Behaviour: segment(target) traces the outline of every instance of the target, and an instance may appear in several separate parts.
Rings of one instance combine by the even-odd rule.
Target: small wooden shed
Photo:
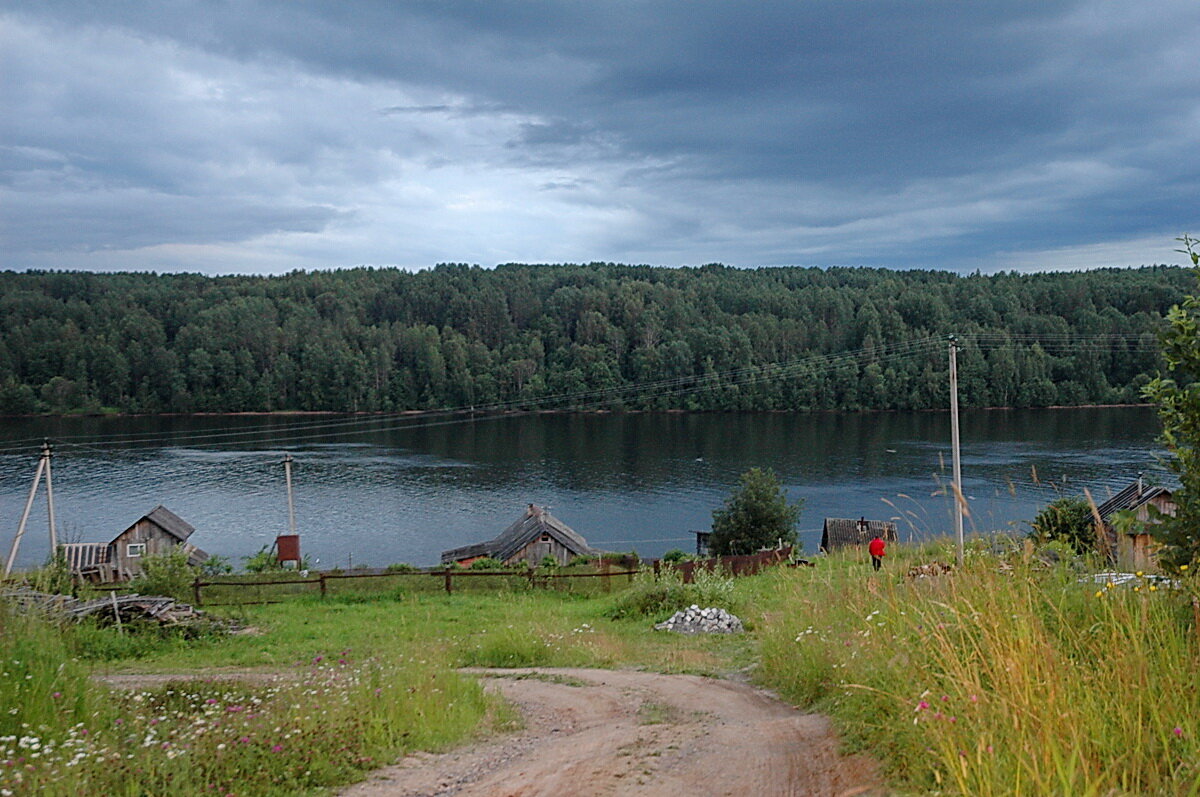
[[[849,546],[855,547],[865,545],[877,535],[887,542],[894,542],[898,539],[896,523],[888,521],[869,520],[865,519],[825,518],[823,528],[820,549],[828,553]]]
[[[1136,570],[1150,570],[1156,566],[1156,544],[1144,527],[1133,533],[1118,533],[1111,522],[1115,514],[1122,511],[1132,511],[1136,520],[1145,523],[1153,522],[1149,508],[1154,507],[1160,514],[1173,516],[1177,508],[1171,493],[1166,487],[1147,485],[1140,476],[1137,481],[1114,495],[1096,508],[1104,524],[1119,565]]]
[[[104,583],[129,580],[141,574],[141,562],[144,556],[163,555],[181,546],[188,554],[188,564],[198,566],[208,559],[208,554],[187,542],[196,529],[163,506],[159,505],[143,516],[107,543],[80,543],[64,545],[62,549],[72,573],[90,580]]]
[[[574,556],[595,556],[602,552],[590,547],[583,537],[540,506],[529,504],[523,515],[493,540],[444,551],[441,555],[442,564],[456,563],[467,566],[478,558],[489,557],[508,565],[526,564],[537,567],[546,556],[553,556],[560,565],[566,565]]]

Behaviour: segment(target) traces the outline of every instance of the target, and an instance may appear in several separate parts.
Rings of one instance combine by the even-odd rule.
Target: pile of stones
[[[701,608],[693,603],[688,609],[677,612],[668,620],[653,627],[657,630],[665,630],[685,634],[712,633],[741,633],[744,629],[741,620],[737,617],[720,608]]]

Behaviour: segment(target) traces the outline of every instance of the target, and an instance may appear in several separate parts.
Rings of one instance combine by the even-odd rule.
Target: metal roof
[[[1146,485],[1139,479],[1098,506],[1097,511],[1103,521],[1108,523],[1112,515],[1119,511],[1126,510],[1132,510],[1142,506],[1158,496],[1163,495],[1170,497],[1171,491],[1164,487]]]

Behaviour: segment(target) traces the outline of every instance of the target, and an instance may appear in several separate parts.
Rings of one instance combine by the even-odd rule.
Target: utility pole
[[[290,453],[286,453],[283,462],[285,469],[285,475],[288,505],[289,525],[289,530],[290,534],[295,535],[296,531],[291,472],[291,466],[293,459]]]
[[[52,557],[57,551],[57,538],[54,515],[52,487],[50,479],[50,468],[51,450],[48,441],[43,443],[39,462],[21,518],[18,528],[9,552],[4,571],[4,577],[8,578],[11,573],[16,557],[36,495],[37,489],[44,474],[47,480],[47,489],[49,524]]]
[[[51,449],[48,440],[43,442],[42,455],[45,462],[45,474],[47,494],[50,552],[52,559],[57,556],[58,550],[57,534],[55,518],[55,508],[52,482]]]
[[[957,355],[958,342],[955,335],[950,335],[948,339],[949,345],[949,367],[952,457],[956,536],[957,544],[957,564],[961,568],[964,562],[963,502],[965,500],[962,489],[961,472],[957,376]]]

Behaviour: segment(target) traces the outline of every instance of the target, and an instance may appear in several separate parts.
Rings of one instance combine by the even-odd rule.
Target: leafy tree
[[[740,476],[737,486],[722,508],[714,510],[709,549],[714,555],[733,555],[753,553],[761,548],[774,546],[779,539],[788,544],[796,544],[796,528],[803,505],[803,498],[794,504],[789,504],[778,477],[772,469],[753,468]]]
[[[1193,565],[1200,559],[1200,295],[1187,296],[1167,313],[1168,327],[1161,335],[1162,353],[1168,374],[1158,376],[1145,387],[1144,395],[1156,403],[1163,426],[1162,438],[1170,454],[1168,465],[1180,480],[1180,488],[1172,495],[1177,507],[1174,517],[1161,516],[1150,527],[1151,532],[1163,547],[1159,554],[1159,563],[1172,570]],[[1200,281],[1200,253],[1196,248],[1198,241],[1186,235],[1181,240],[1194,268],[1195,275]]]
[[[1058,541],[1067,543],[1078,553],[1086,553],[1096,550],[1096,536],[1091,507],[1085,500],[1073,497],[1062,497],[1050,503],[1039,512],[1033,521],[1030,536],[1039,543]]]

